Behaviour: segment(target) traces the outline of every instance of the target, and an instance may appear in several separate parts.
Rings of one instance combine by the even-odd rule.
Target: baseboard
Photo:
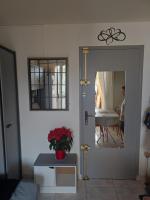
[[[145,176],[138,176],[140,175],[136,176],[136,181],[140,181],[145,182]]]

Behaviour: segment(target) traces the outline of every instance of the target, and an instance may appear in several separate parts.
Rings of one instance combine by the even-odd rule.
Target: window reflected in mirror
[[[67,65],[68,61],[67,58],[29,58],[28,61],[29,82],[30,98],[30,109],[33,110],[67,110],[68,108],[68,96],[67,73]]]
[[[95,82],[95,145],[98,147],[109,147],[113,148],[118,147],[124,148],[124,124],[125,102],[125,72],[123,71],[100,71],[96,73]]]

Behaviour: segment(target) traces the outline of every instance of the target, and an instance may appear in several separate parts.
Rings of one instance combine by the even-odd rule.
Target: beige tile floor
[[[79,182],[78,180],[78,190],[76,194],[41,194],[40,196],[40,200],[139,200],[138,195],[144,193],[144,183],[140,182],[141,181],[127,180],[94,180],[84,181],[80,180]]]

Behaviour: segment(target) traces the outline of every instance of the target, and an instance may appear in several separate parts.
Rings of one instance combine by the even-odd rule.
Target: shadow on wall
[[[5,28],[3,32],[3,28],[1,31],[0,44],[1,45],[10,49],[14,50],[15,51],[16,50],[15,45],[15,44],[12,39],[12,33],[11,33],[9,28],[8,30],[6,29]]]
[[[143,144],[144,150],[149,151],[150,151],[150,129],[146,129],[145,131],[145,135]]]
[[[150,126],[146,126],[146,124],[147,124],[150,123],[150,119],[147,119],[148,118],[147,117],[150,112],[150,107],[148,107],[145,112],[144,115],[144,120],[143,121],[145,125],[145,130],[144,133],[145,133],[144,137],[143,144],[144,151],[148,151],[149,153],[150,149],[150,129],[148,127]],[[147,121],[147,123],[146,123],[146,119]]]
[[[33,179],[34,175],[33,170],[33,165],[30,163],[26,163],[22,162],[22,174],[23,178],[28,179]]]

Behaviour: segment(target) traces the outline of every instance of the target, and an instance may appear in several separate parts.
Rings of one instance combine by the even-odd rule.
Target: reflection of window
[[[68,92],[67,83],[67,58],[30,58],[28,59],[29,71],[29,83],[30,95],[30,106],[31,110],[67,110],[68,108],[68,97],[67,90]]]
[[[106,72],[97,72],[96,77],[95,83],[97,98],[97,108],[100,108],[104,110],[113,110],[113,97],[114,81],[114,73],[112,72],[107,71],[109,72],[104,71]]]

